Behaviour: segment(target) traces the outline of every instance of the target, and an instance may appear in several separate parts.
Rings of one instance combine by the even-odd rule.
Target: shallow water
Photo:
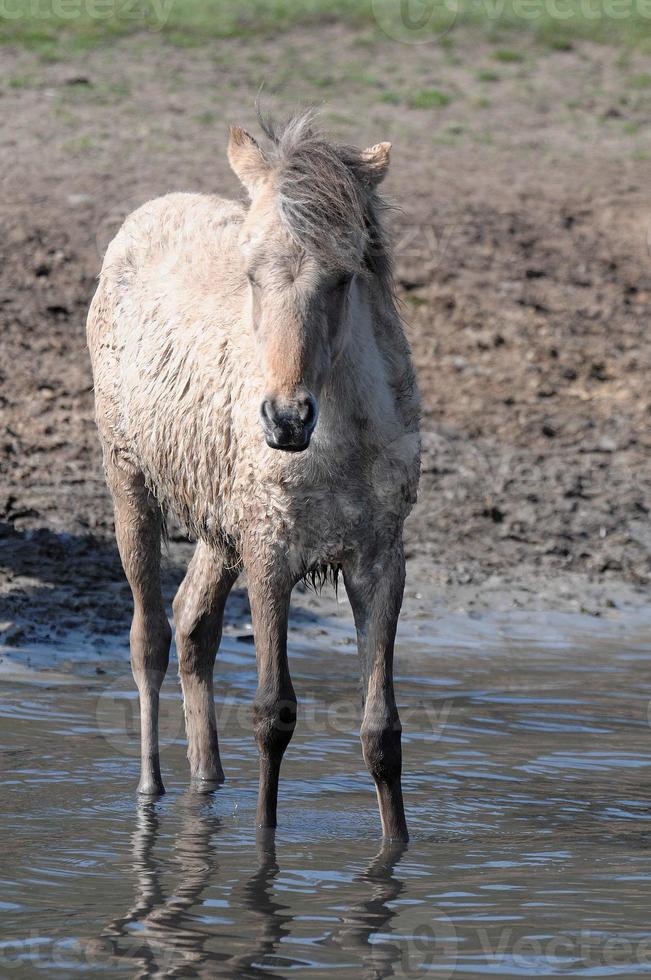
[[[258,768],[248,711],[255,687],[253,646],[241,625],[225,638],[218,665],[221,745],[228,782],[213,795],[201,796],[188,790],[180,700],[173,667],[165,687],[163,761],[168,793],[160,802],[139,805],[133,796],[137,778],[136,702],[125,659],[98,658],[71,648],[46,670],[42,651],[32,651],[31,664],[11,653],[3,661],[0,731],[2,852],[0,856],[0,976],[208,977],[325,976],[349,977],[633,975],[651,972],[651,740],[650,723],[649,612],[605,621],[579,616],[457,616],[403,623],[397,672],[404,737],[404,786],[412,840],[407,847],[381,845],[374,794],[362,763],[357,734],[356,661],[348,617],[318,621],[298,617],[291,634],[292,670],[300,705],[300,723],[284,764],[277,834],[257,837],[253,827]]]

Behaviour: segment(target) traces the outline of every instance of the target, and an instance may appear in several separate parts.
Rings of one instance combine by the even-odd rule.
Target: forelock
[[[361,151],[354,147],[333,143],[314,129],[314,112],[311,110],[291,118],[283,127],[277,128],[267,119],[260,118],[261,125],[272,144],[268,157],[275,173],[278,209],[283,224],[290,237],[309,252],[328,264],[348,267],[362,262],[373,229],[374,219],[371,212],[378,199],[365,185],[362,177],[364,164]]]

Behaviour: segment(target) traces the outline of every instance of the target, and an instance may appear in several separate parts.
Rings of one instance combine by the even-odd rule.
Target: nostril
[[[299,414],[305,427],[309,427],[312,426],[316,418],[317,412],[317,408],[315,400],[312,396],[308,396],[301,404],[299,410]]]
[[[271,424],[275,424],[275,405],[273,399],[267,398],[263,400],[260,408],[262,419]]]

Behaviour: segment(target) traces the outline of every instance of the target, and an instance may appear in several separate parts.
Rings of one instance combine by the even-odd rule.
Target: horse
[[[159,691],[168,666],[171,630],[161,591],[160,554],[169,515],[198,543],[172,605],[192,782],[209,791],[223,781],[214,700],[213,675],[227,597],[242,569],[247,579],[259,680],[253,706],[253,728],[260,755],[257,827],[275,828],[280,764],[296,726],[297,702],[288,664],[287,633],[291,591],[299,581],[342,575],[354,616],[361,669],[363,758],[376,786],[383,833],[389,839],[408,840],[401,785],[401,728],[393,684],[394,641],[405,581],[403,524],[415,501],[420,468],[419,397],[409,348],[398,308],[380,184],[389,169],[390,142],[363,150],[333,141],[321,132],[311,111],[278,126],[259,115],[263,136],[259,142],[241,127],[230,126],[227,160],[249,196],[245,203],[200,193],[172,193],[145,204],[128,217],[107,250],[86,324],[106,482],[113,498],[116,541],[134,603],[130,640],[131,667],[139,695],[141,727],[141,795],[163,794],[158,741]]]

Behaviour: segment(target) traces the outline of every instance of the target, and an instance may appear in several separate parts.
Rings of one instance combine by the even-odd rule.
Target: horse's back
[[[154,199],[130,214],[107,249],[100,280],[107,293],[112,295],[123,309],[131,310],[152,300],[159,306],[166,296],[176,296],[187,307],[200,300],[209,283],[211,295],[221,291],[228,292],[233,276],[239,274],[237,238],[244,211],[242,204],[211,195],[175,193]]]
[[[108,247],[87,321],[87,336],[94,372],[102,373],[102,360],[114,361],[125,355],[144,354],[158,344],[185,345],[188,332],[203,321],[215,328],[221,323],[233,325],[241,315],[244,280],[237,242],[244,209],[239,203],[215,196],[189,193],[173,193],[148,202],[130,214]]]
[[[159,450],[161,425],[166,418],[170,433],[179,417],[181,406],[187,414],[193,395],[200,396],[202,367],[214,364],[214,386],[219,392],[228,382],[226,367],[220,369],[219,351],[231,348],[241,317],[243,284],[237,242],[244,208],[240,204],[214,196],[176,193],[150,201],[129,215],[108,248],[96,292],[88,315],[87,336],[93,370],[98,425],[105,445],[139,447],[144,457]]]

